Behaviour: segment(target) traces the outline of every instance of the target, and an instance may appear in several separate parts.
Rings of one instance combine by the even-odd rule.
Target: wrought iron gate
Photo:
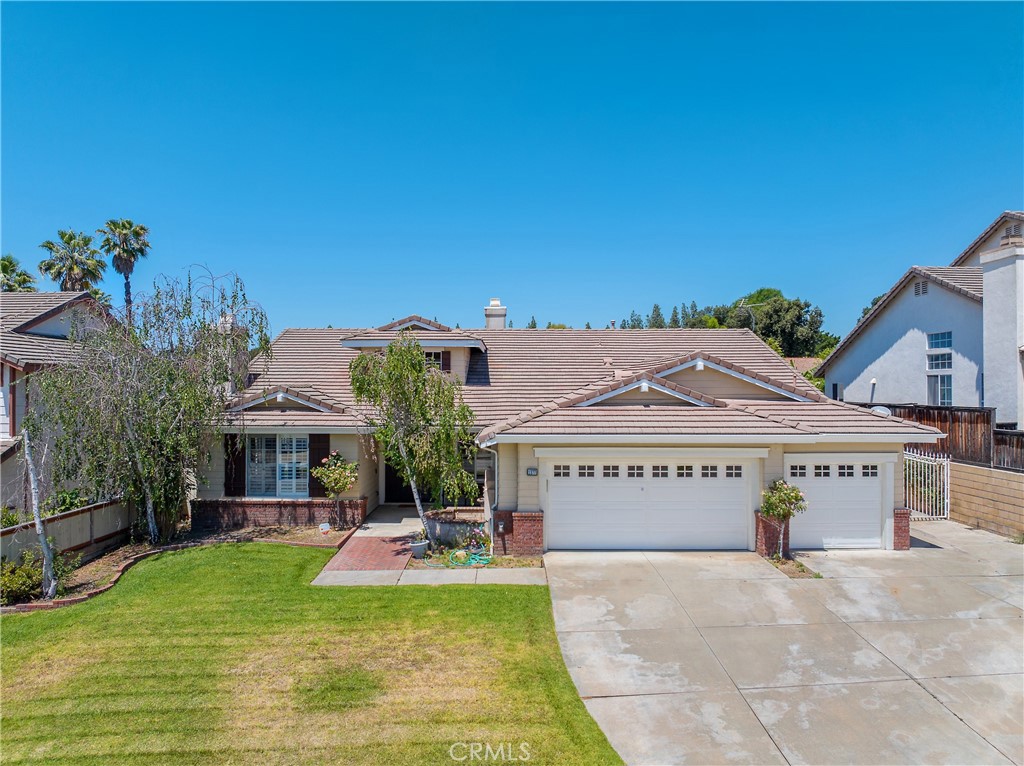
[[[912,519],[947,519],[949,515],[949,504],[950,460],[949,456],[924,453],[907,449],[904,453],[904,470],[905,506],[911,510]]]

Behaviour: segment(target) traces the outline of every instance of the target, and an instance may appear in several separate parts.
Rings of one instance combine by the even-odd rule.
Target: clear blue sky
[[[848,332],[863,306],[913,264],[946,264],[1004,209],[1024,207],[1024,13],[1021,4],[380,4],[4,4],[2,12],[2,248],[34,268],[58,227],[92,231],[108,217],[130,217],[151,227],[154,250],[136,272],[137,291],[159,273],[182,275],[190,263],[239,272],[275,327],[367,325],[415,312],[465,327],[480,326],[487,298],[500,295],[517,327],[536,319],[599,326],[652,304],[719,303],[766,284],[821,305],[831,331]],[[102,287],[120,299],[120,278],[111,271]]]

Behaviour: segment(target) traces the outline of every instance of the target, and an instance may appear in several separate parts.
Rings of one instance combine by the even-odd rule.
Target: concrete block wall
[[[950,519],[965,524],[1008,536],[1014,536],[1024,533],[1024,474],[991,468],[952,462],[950,466]]]

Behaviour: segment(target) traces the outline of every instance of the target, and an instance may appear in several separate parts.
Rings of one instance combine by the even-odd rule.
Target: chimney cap
[[[500,307],[501,305],[500,299],[495,297],[496,298],[491,298],[489,304],[492,307]]]

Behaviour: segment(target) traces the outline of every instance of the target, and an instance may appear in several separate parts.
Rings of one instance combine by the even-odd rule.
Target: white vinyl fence
[[[905,450],[904,458],[905,506],[911,510],[911,518],[919,520],[930,519],[949,519],[950,501],[950,460],[949,456],[924,453],[913,450]]]

